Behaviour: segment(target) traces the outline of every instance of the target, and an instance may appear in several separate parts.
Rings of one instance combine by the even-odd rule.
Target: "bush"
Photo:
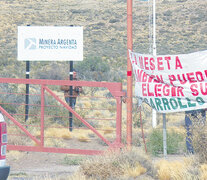
[[[64,69],[62,69],[61,65],[55,62],[53,62],[53,63],[46,66],[46,65],[42,67],[39,68],[38,73],[34,74],[35,78],[40,79],[45,79],[60,80],[65,78],[65,73]]]
[[[147,143],[147,148],[150,153],[154,155],[158,155],[162,153],[163,151],[163,134],[162,130],[158,129],[154,129],[150,135],[149,136]],[[167,153],[170,154],[174,154],[179,152],[179,150],[183,149],[183,146],[179,146],[184,142],[184,136],[179,134],[175,132],[167,132]]]
[[[89,178],[100,179],[98,180],[105,179],[122,179],[126,178],[126,179],[138,177],[141,175],[147,177],[154,177],[155,173],[155,171],[151,161],[149,159],[147,155],[141,150],[137,148],[129,151],[115,152],[111,151],[106,153],[107,154],[91,157],[93,158],[88,159],[81,164],[80,169],[81,173],[85,175],[89,180]]]
[[[78,73],[79,78],[82,80],[91,80],[100,81],[107,80],[108,74],[109,70],[110,72],[110,68],[109,64],[100,57],[87,56],[85,60],[80,62],[79,62],[76,64],[74,66]]]

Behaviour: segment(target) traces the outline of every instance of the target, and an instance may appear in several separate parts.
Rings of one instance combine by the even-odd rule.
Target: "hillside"
[[[25,63],[16,61],[17,52],[17,27],[30,24],[32,26],[64,26],[75,25],[84,27],[84,57],[91,56],[95,56],[103,58],[115,69],[122,71],[126,70],[127,34],[127,25],[126,21],[127,17],[127,5],[126,0],[87,0],[83,1],[79,0],[72,0],[68,1],[64,0],[35,0],[31,1],[19,0],[5,0],[0,2],[0,38],[0,54],[1,64],[0,68],[2,77],[19,77],[24,78],[25,74]],[[174,54],[187,53],[206,49],[207,33],[207,19],[206,14],[207,6],[207,2],[202,0],[156,0],[157,14],[157,36],[157,54]],[[149,53],[149,23],[148,2],[137,0],[133,0],[133,36],[134,50],[143,53]],[[65,62],[45,62],[43,63],[31,62],[31,78],[39,78],[38,73],[42,73],[55,70],[58,72],[67,72],[69,65]]]

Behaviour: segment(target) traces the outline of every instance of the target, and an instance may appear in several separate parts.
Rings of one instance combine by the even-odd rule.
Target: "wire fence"
[[[45,91],[43,100],[42,97],[42,90],[40,85],[30,85],[30,94],[25,93],[25,84],[6,84],[2,83],[1,86],[5,88],[6,91],[0,91],[0,106],[13,118],[17,121],[17,123],[7,116],[5,118],[8,125],[8,144],[16,146],[39,146],[38,141],[40,141],[45,147],[78,149],[91,150],[104,150],[114,143],[118,145],[119,137],[121,132],[117,132],[117,126],[121,126],[119,124],[117,111],[117,97],[112,96],[111,92],[107,88],[101,87],[83,87],[84,93],[77,97],[75,109],[74,110],[79,116],[73,115],[73,128],[72,133],[69,129],[69,111],[62,103],[52,96],[49,92]],[[67,103],[65,101],[64,92],[60,90],[60,86],[52,86],[48,85],[48,88],[52,90],[63,103]],[[32,136],[37,140],[33,141],[30,136],[24,132],[20,126],[24,128]],[[25,96],[29,96],[29,103],[25,104]],[[95,134],[89,126],[95,129]],[[82,121],[78,118],[85,119]],[[44,98],[44,106],[42,103]],[[28,111],[24,109],[28,107]],[[44,115],[42,109],[42,108],[44,108]],[[10,86],[9,90],[6,89]],[[19,123],[20,127],[16,124]]]

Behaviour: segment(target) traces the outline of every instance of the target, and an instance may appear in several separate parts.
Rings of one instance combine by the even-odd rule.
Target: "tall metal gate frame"
[[[19,122],[0,105],[0,110],[2,114],[8,118],[28,136],[32,140],[38,145],[34,146],[14,145],[8,144],[7,149],[10,150],[28,151],[41,152],[61,153],[82,154],[90,155],[102,153],[104,151],[98,150],[74,149],[61,148],[51,147],[45,147],[44,144],[45,140],[44,139],[44,124],[45,102],[45,92],[49,93],[52,96],[69,111],[78,119],[104,142],[108,145],[109,148],[119,148],[123,147],[121,140],[122,134],[122,126],[121,128],[122,120],[122,96],[126,95],[122,90],[122,83],[102,82],[76,81],[60,80],[52,80],[30,79],[24,79],[4,78],[0,78],[0,83],[24,84],[28,84],[39,85],[41,86],[41,113],[40,130],[41,128],[40,140],[35,137]],[[51,89],[46,86],[51,85],[62,86],[60,85],[91,87],[103,87],[108,89],[112,95],[116,100],[116,137],[114,142],[111,142],[105,138],[92,126],[82,117],[66,103],[57,96]]]

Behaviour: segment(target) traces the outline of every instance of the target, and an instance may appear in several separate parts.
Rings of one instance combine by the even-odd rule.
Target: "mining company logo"
[[[36,42],[36,38],[26,38],[24,41],[24,49],[33,50],[35,50],[37,47]]]

